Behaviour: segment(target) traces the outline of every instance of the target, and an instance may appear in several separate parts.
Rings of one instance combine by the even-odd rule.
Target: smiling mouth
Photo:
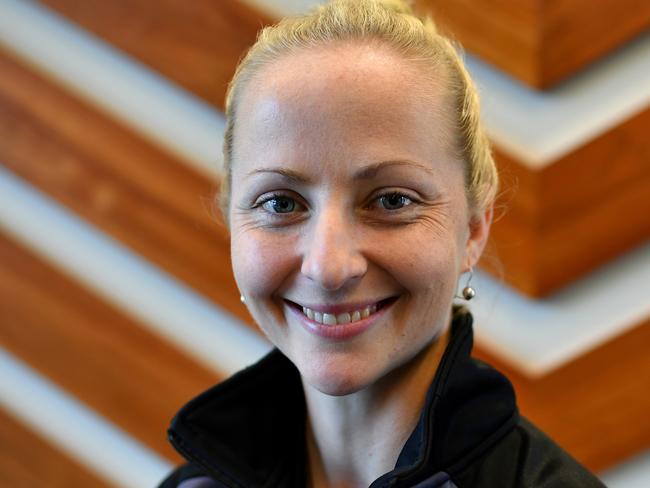
[[[354,323],[367,318],[383,308],[393,303],[399,297],[391,297],[361,308],[338,313],[330,313],[312,310],[312,309],[290,301],[291,300],[285,300],[291,307],[299,311],[307,318],[323,325],[341,325]]]

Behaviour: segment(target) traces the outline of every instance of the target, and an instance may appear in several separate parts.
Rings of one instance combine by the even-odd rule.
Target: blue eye
[[[380,196],[378,199],[382,207],[387,210],[398,210],[402,208],[411,204],[412,202],[410,198],[402,194],[398,193],[390,193]]]
[[[269,212],[281,214],[284,213],[289,213],[294,211],[296,207],[296,203],[294,199],[284,196],[276,195],[263,202],[262,207]]]

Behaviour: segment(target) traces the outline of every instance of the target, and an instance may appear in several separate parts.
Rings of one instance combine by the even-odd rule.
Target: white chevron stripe
[[[272,18],[276,19],[287,16],[299,14],[305,12],[314,7],[325,2],[325,0],[240,0],[260,11],[265,12]]]
[[[228,313],[200,296],[184,285],[131,252],[118,242],[91,227],[4,169],[0,169],[0,194],[4,198],[0,209],[0,228],[30,249],[136,319],[156,333],[162,335],[195,358],[222,374],[229,375],[254,362],[271,349],[261,337]]]
[[[156,487],[172,469],[171,464],[139,443],[134,439],[63,392],[54,385],[0,347],[0,406],[31,429],[114,486],[126,488]],[[10,445],[2,448],[9,449]]]
[[[650,303],[647,286],[650,281],[650,242],[610,263],[548,298],[541,300],[530,299],[509,288],[502,286],[487,274],[479,273],[476,277],[477,296],[470,305],[476,318],[476,336],[481,345],[532,377],[546,374],[650,318]]]
[[[203,101],[74,25],[46,9],[27,0],[1,0],[0,5],[0,44],[39,70],[114,116],[128,126],[152,139],[204,173],[214,176],[221,161],[221,147],[224,129],[224,119],[219,113]]]
[[[197,98],[52,12],[29,1],[5,0],[0,5],[0,43],[41,70],[209,174],[213,174],[220,158],[224,125],[222,116]],[[545,166],[648,107],[650,103],[650,32],[552,91],[538,92],[525,87],[507,76],[468,55],[467,62],[483,94],[483,116],[492,139],[521,162],[537,168]],[[302,10],[317,0],[304,0],[300,2],[269,0],[249,0],[260,6],[279,12]]]
[[[601,475],[601,479],[608,488],[648,488],[650,485],[650,450],[618,466],[609,470]]]
[[[543,91],[533,90],[471,55],[466,55],[467,66],[481,90],[483,105],[483,118],[491,138],[499,147],[530,167],[544,167],[650,106],[650,31],[641,37],[551,90]],[[249,3],[277,18],[306,11],[326,0],[244,0]]]

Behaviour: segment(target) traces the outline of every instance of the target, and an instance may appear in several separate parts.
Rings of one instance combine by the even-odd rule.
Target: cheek
[[[433,237],[430,232],[415,232],[407,234],[403,234],[393,239],[376,239],[383,244],[377,252],[377,262],[381,263],[387,272],[412,294],[425,293],[435,290],[441,291],[455,288],[461,255],[458,244],[451,233],[445,236],[439,236]]]
[[[268,233],[258,229],[254,229],[241,232],[233,232],[231,239],[231,256],[233,269],[237,283],[242,293],[254,300],[262,300],[270,298],[282,285],[295,267],[296,257],[293,246],[291,244],[292,240]]]

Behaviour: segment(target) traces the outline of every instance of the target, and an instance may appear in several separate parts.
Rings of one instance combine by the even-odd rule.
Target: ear
[[[469,224],[469,234],[465,246],[465,258],[462,272],[468,271],[478,263],[488,239],[489,232],[493,217],[493,206],[491,205],[483,212],[474,214],[470,219]]]

